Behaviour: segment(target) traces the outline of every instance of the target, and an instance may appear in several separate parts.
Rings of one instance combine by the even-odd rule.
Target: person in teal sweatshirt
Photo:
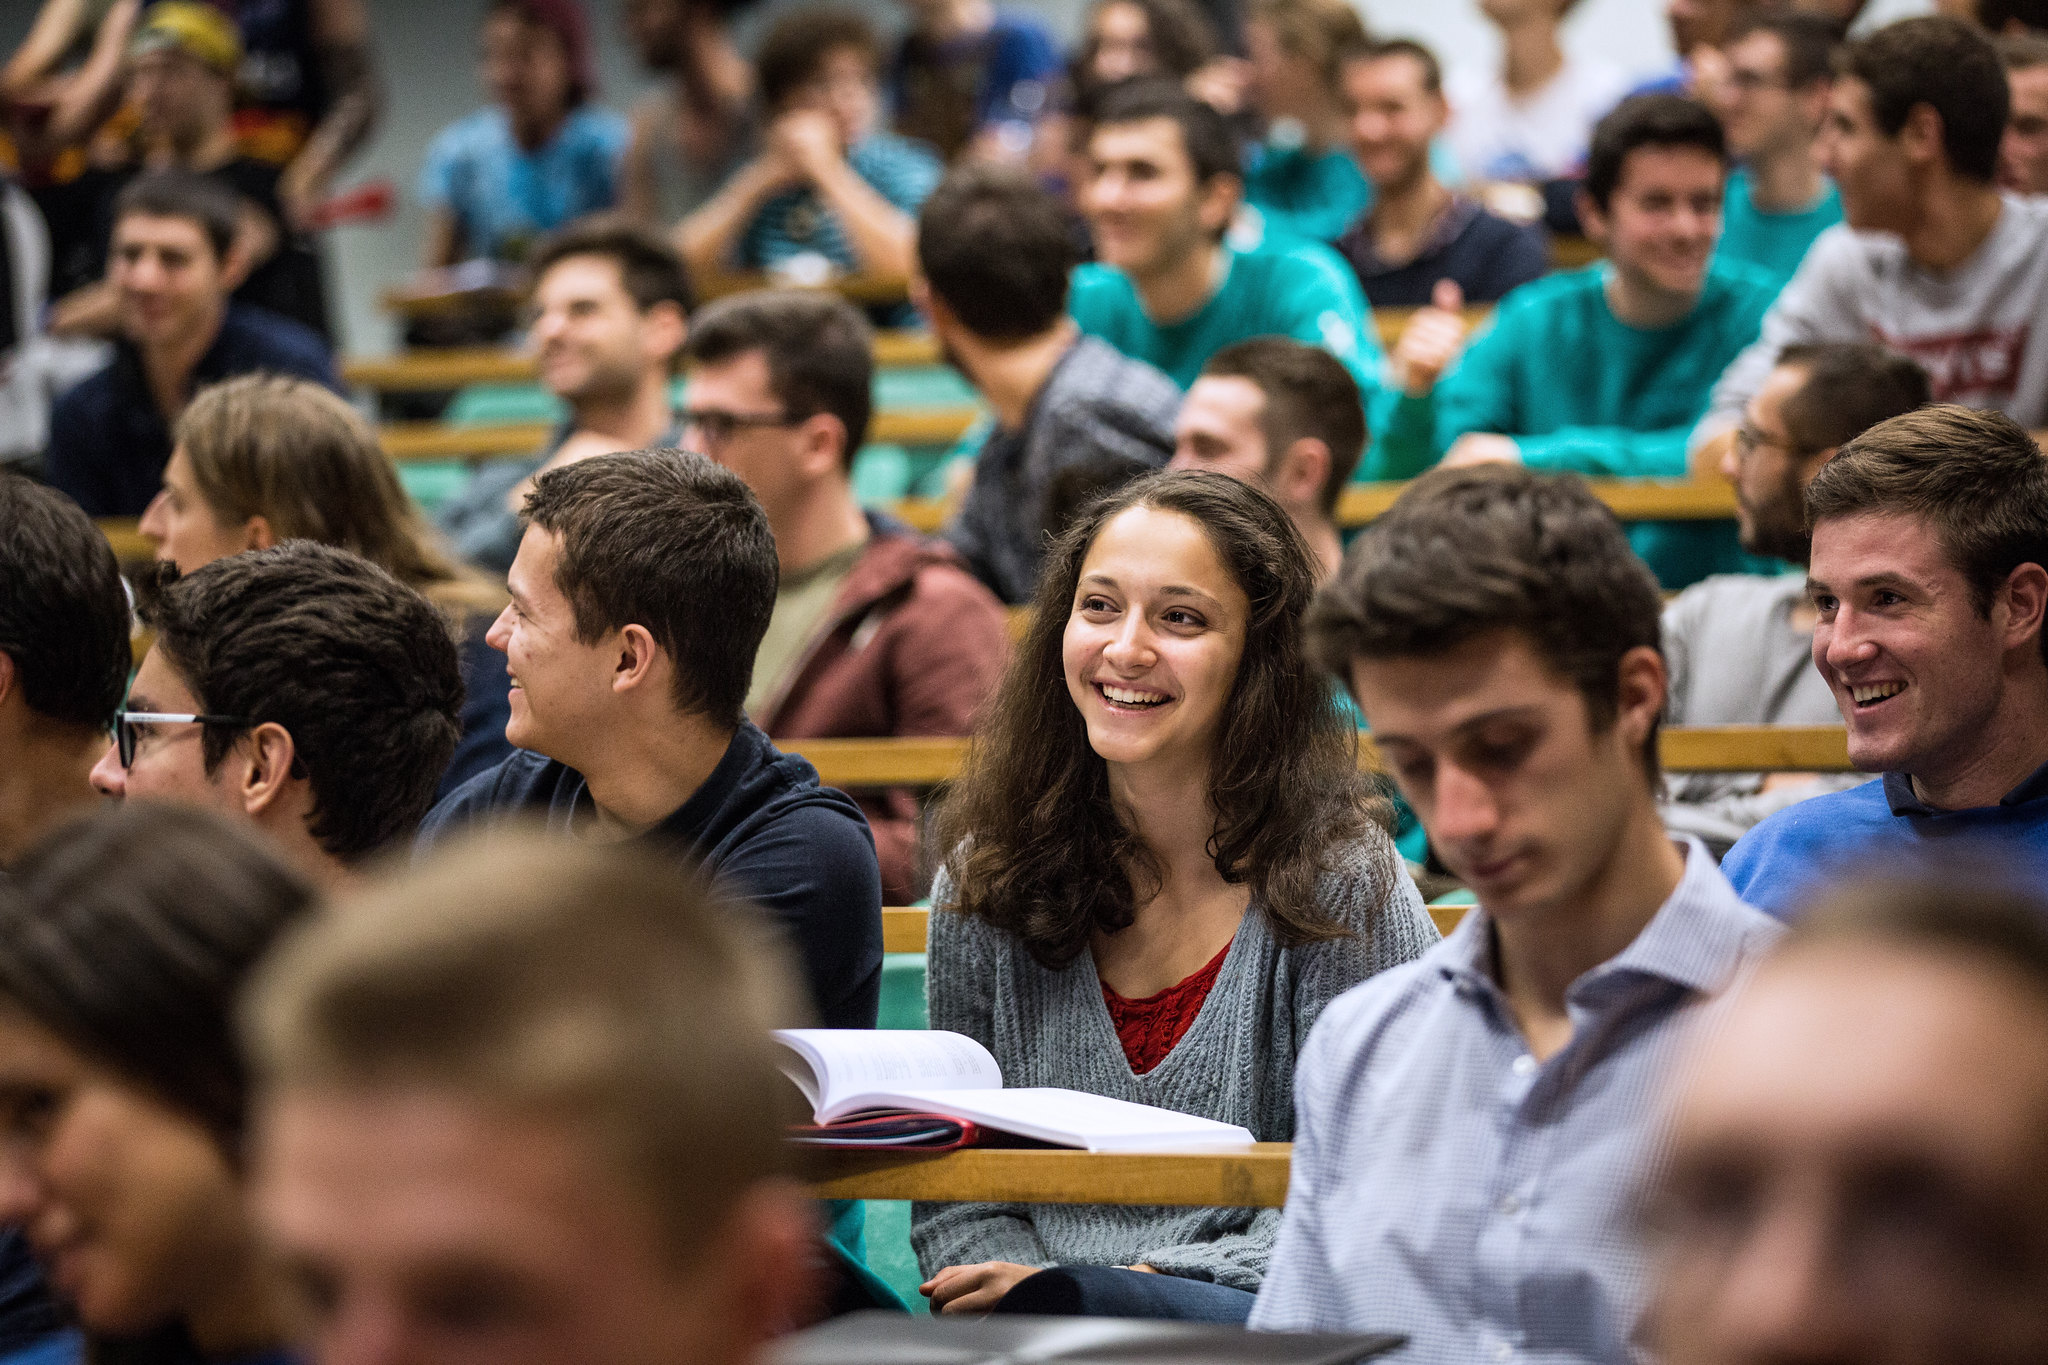
[[[1594,477],[1686,478],[1688,433],[1704,412],[1719,372],[1755,337],[1778,288],[1770,276],[1752,265],[1712,261],[1728,159],[1720,126],[1704,107],[1682,96],[1654,94],[1628,99],[1596,127],[1578,212],[1589,233],[1609,254],[1604,263],[1532,282],[1507,295],[1489,326],[1434,387],[1407,359],[1401,422],[1418,427],[1427,415],[1445,464],[1503,460]],[[1669,590],[1716,572],[1753,570],[1730,521],[1636,523],[1630,540]]]
[[[1227,344],[1257,336],[1278,335],[1325,348],[1345,364],[1364,391],[1369,419],[1390,407],[1396,395],[1381,390],[1382,355],[1357,277],[1334,251],[1320,244],[1277,240],[1241,253],[1222,240],[1243,192],[1234,143],[1222,117],[1167,82],[1133,84],[1106,99],[1089,143],[1090,172],[1080,198],[1095,239],[1098,261],[1075,269],[1068,310],[1082,331],[1162,370],[1184,388],[1192,383],[1209,357]]]
[[[1746,261],[1765,269],[1782,284],[1792,277],[1816,236],[1844,218],[1840,194],[1821,168],[1816,141],[1826,109],[1837,29],[1826,16],[1802,12],[1763,12],[1740,21],[1724,51],[1730,68],[1718,109],[1732,156],[1743,164],[1728,181],[1717,260]]]

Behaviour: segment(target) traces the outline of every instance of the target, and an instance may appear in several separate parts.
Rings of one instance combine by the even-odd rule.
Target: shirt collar
[[[1901,772],[1886,772],[1882,779],[1884,796],[1892,814],[1899,817],[1912,816],[1928,817],[1952,814],[1957,812],[1933,807],[1918,796],[1908,775]],[[1998,800],[1998,807],[2012,807],[2048,798],[2048,764],[2042,764]]]
[[[1357,235],[1360,255],[1369,274],[1387,274],[1436,257],[1449,247],[1481,212],[1482,207],[1478,201],[1461,193],[1453,192],[1449,201],[1425,233],[1413,257],[1400,263],[1389,263],[1379,256],[1373,245],[1372,227],[1377,210],[1369,210],[1361,221]]]

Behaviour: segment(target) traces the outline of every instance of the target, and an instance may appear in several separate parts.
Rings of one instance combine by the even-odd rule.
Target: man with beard
[[[1929,379],[1916,362],[1868,342],[1790,346],[1750,404],[1736,441],[1724,457],[1721,471],[1737,488],[1739,534],[1744,550],[1798,567],[1782,574],[1732,574],[1712,576],[1680,593],[1663,612],[1663,641],[1671,677],[1667,719],[1673,725],[1836,724],[1840,717],[1825,679],[1812,667],[1811,642],[1817,613],[1804,588],[1811,539],[1804,526],[1803,490],[1842,444],[1879,422],[1912,410],[1929,401]],[[1665,823],[1674,832],[1695,834],[1720,854],[1762,817],[1829,788],[1828,780],[1805,774],[1672,774],[1665,779]]]

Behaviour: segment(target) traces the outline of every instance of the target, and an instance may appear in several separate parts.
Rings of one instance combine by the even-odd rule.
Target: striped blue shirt
[[[805,186],[780,193],[762,206],[738,243],[738,265],[744,269],[766,269],[801,253],[821,254],[842,270],[855,271],[861,265],[841,226],[813,187]],[[859,141],[847,152],[847,164],[890,203],[913,218],[942,177],[945,167],[925,145],[892,134],[877,132]]]
[[[1482,907],[1425,956],[1366,981],[1329,1005],[1302,1052],[1296,1077],[1296,1147],[1283,1225],[1250,1325],[1265,1330],[1375,1330],[1408,1334],[1403,1365],[1472,1365],[1476,1362],[1632,1362],[1646,1358],[1633,1339],[1647,1293],[1646,1265],[1634,1231],[1634,1199],[1662,1153],[1655,1120],[1689,1007],[1724,990],[1782,932],[1771,918],[1740,901],[1701,844],[1690,840],[1680,885],[1626,950],[1578,978],[1565,994],[1574,1036],[1545,1063],[1531,1055],[1494,980],[1490,927]]]

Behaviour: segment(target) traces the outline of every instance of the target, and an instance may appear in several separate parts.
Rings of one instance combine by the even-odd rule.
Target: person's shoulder
[[[1347,296],[1356,292],[1356,276],[1344,259],[1328,244],[1284,236],[1238,256],[1237,267],[1246,270],[1249,280],[1262,289],[1274,286],[1305,286],[1316,289],[1335,288],[1339,294]]]
[[[488,149],[509,145],[511,141],[509,125],[502,110],[494,105],[487,105],[451,121],[435,133],[428,145],[428,156],[473,155]]]
[[[566,141],[573,144],[594,145],[608,149],[623,146],[630,132],[630,123],[625,116],[605,106],[586,103],[571,112],[565,124]]]
[[[755,747],[750,773],[743,774],[734,798],[754,808],[757,818],[780,825],[800,827],[808,837],[835,838],[843,831],[856,831],[863,841],[869,838],[865,818],[857,804],[841,790],[824,786],[814,766],[799,754],[782,750],[750,722],[744,722],[734,741]]]
[[[1392,839],[1376,824],[1352,839],[1328,849],[1317,882],[1317,899],[1324,912],[1355,931],[1367,929],[1376,922],[1383,907],[1400,894],[1401,880],[1408,876]]]
[[[1046,53],[1056,57],[1058,52],[1057,40],[1045,22],[1030,11],[1004,5],[996,7],[991,32],[997,42],[1031,55]]]
[[[117,388],[117,362],[111,357],[107,363],[63,391],[53,403],[52,421],[79,421],[105,410],[115,399]]]
[[[476,774],[437,802],[423,820],[420,832],[422,842],[429,843],[439,837],[502,815],[546,803],[557,781],[568,772],[565,766],[538,753],[516,749],[499,763]]]
[[[1721,305],[1736,311],[1762,313],[1782,290],[1782,280],[1773,272],[1753,262],[1717,255],[1710,263],[1704,288],[1709,297],[1720,301]]]
[[[1390,1028],[1438,993],[1446,985],[1446,946],[1451,940],[1436,944],[1420,956],[1378,972],[1333,998],[1317,1018],[1310,1047],[1318,1054],[1336,1052],[1353,1061],[1370,1052]]]
[[[1824,847],[1831,857],[1851,852],[1857,837],[1885,830],[1891,817],[1882,779],[1874,776],[1871,781],[1797,802],[1769,816],[1747,831],[1723,859],[1722,869],[1737,892],[1746,900],[1761,905],[1767,897],[1758,896],[1757,876],[1781,857],[1803,862],[1813,853]]]
[[[1561,318],[1604,310],[1604,279],[1600,262],[1585,267],[1547,274],[1510,290],[1498,303],[1486,335],[1506,339],[1521,331],[1542,329]]]
[[[885,129],[873,132],[856,144],[847,156],[857,169],[881,171],[943,171],[943,161],[931,145]]]
[[[1084,262],[1073,269],[1070,279],[1069,292],[1070,307],[1084,303],[1102,305],[1136,298],[1128,276],[1116,268],[1100,262]]]
[[[2022,233],[2035,240],[2048,239],[2048,195],[2022,195],[2006,191],[2002,196],[2003,216],[2007,216]]]
[[[1098,402],[1150,411],[1177,412],[1182,395],[1178,385],[1164,371],[1144,360],[1126,354],[1096,336],[1083,336],[1051,377],[1049,391],[1060,406],[1072,401]]]
[[[237,340],[281,359],[312,361],[324,367],[331,358],[327,344],[319,334],[301,322],[257,305],[232,301],[228,308],[223,328],[237,333]]]
[[[1473,246],[1498,247],[1526,243],[1547,253],[1547,240],[1541,225],[1531,222],[1519,222],[1497,213],[1481,204],[1460,235],[1465,242]]]

